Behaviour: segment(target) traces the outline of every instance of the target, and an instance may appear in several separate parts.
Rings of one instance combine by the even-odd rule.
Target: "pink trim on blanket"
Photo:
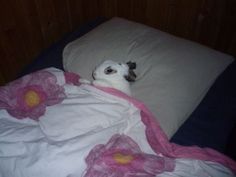
[[[67,84],[80,85],[79,81],[80,77],[78,74],[71,72],[64,72],[65,81]]]
[[[146,126],[146,133],[147,139],[150,145],[154,151],[158,154],[160,153],[167,157],[176,158],[185,158],[196,159],[200,160],[216,162],[221,164],[224,165],[229,168],[235,173],[236,173],[236,162],[224,155],[210,148],[202,148],[195,146],[183,146],[173,143],[169,142],[169,141],[166,135],[160,126],[156,118],[143,103],[129,96],[118,90],[111,88],[99,87],[95,87],[101,90],[124,99],[130,102],[139,109],[141,110],[141,115],[142,121]]]

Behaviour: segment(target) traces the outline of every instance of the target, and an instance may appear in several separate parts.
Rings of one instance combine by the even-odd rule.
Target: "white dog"
[[[118,63],[110,60],[106,60],[98,66],[95,69],[92,74],[92,75],[94,79],[91,83],[96,86],[109,87],[117,89],[131,96],[130,83],[128,82],[134,82],[136,78],[136,76],[133,70],[136,69],[136,64],[131,62],[125,63]],[[82,80],[82,83],[86,83],[86,81]]]

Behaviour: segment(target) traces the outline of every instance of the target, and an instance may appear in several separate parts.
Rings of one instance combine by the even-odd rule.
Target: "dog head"
[[[94,80],[115,80],[120,80],[124,79],[129,82],[134,82],[136,78],[136,75],[133,70],[136,69],[136,63],[131,62],[125,63],[119,63],[109,60],[107,60],[105,61],[97,67],[95,69],[93,72],[93,76]]]

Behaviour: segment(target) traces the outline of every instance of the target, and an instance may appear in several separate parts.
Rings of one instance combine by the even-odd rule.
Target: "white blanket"
[[[81,85],[79,86],[64,84],[65,93],[67,97],[61,103],[47,107],[45,114],[41,116],[38,122],[30,119],[25,119],[19,120],[9,115],[7,111],[3,109],[0,110],[0,177],[67,177],[71,176],[82,177],[85,172],[86,166],[85,159],[92,148],[98,144],[104,144],[115,134],[125,134],[131,137],[140,147],[143,152],[153,154],[160,155],[152,148],[147,140],[145,131],[146,127],[142,120],[141,111],[138,107],[128,100],[103,91],[90,85]],[[224,177],[234,176],[230,169],[218,163],[193,159],[179,158],[174,160],[176,161],[176,166],[174,172],[165,172],[156,176],[199,176],[203,177],[205,176]]]

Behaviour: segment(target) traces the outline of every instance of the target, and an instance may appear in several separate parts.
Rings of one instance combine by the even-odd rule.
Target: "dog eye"
[[[110,67],[107,67],[104,71],[105,74],[112,74],[117,72],[117,71],[113,69],[109,66]]]
[[[113,70],[112,69],[109,69],[105,70],[107,74],[111,73]]]

